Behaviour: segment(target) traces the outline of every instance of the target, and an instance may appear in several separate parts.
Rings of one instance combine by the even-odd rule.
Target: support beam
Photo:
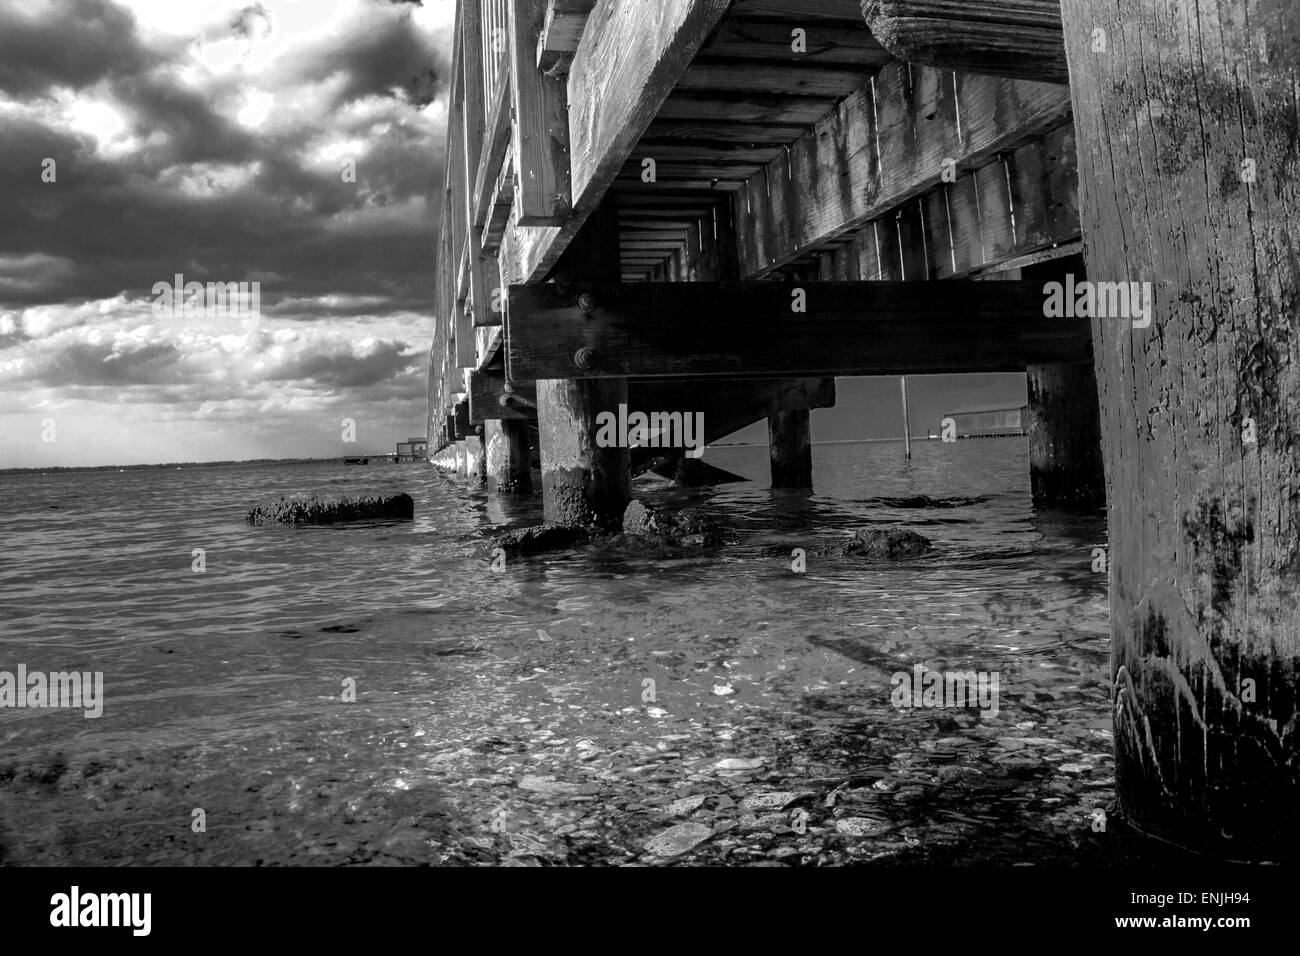
[[[740,282],[588,283],[560,282],[510,288],[508,363],[510,378],[754,375],[783,376],[861,375],[1024,370],[1028,364],[1090,362],[1091,334],[1088,319],[1044,318],[1044,283],[1031,280],[990,282],[955,280],[942,282]],[[590,296],[590,314],[579,306],[582,295]]]
[[[730,0],[605,0],[589,21],[568,75],[568,137],[571,153],[573,214],[559,227],[529,228],[525,222],[512,222],[507,230],[508,282],[537,282],[550,271],[591,212],[596,208],[680,75],[728,7]]]
[[[511,91],[513,99],[513,138],[517,186],[515,199],[519,226],[555,226],[567,221],[571,210],[569,136],[565,83],[562,77],[549,76],[538,67],[536,60],[536,39],[541,32],[546,11],[546,0],[508,0],[511,43]]]
[[[742,278],[758,277],[790,263],[945,181],[945,176],[981,167],[999,151],[1010,150],[1062,123],[1070,111],[1069,93],[1061,86],[891,64],[845,100],[788,149],[747,180],[733,202],[740,244]]]
[[[522,420],[491,420],[484,423],[486,451],[486,478],[488,490],[504,494],[528,495],[532,493],[529,438],[529,428],[527,422]]]
[[[1061,0],[861,0],[862,11],[871,32],[884,47],[900,60],[953,70],[1067,84],[1069,79],[1061,23]]]
[[[595,0],[547,0],[543,27],[537,43],[536,58],[538,68],[549,75],[561,75],[566,73],[577,49]]]
[[[1105,485],[1101,458],[1100,423],[1094,367],[1089,365],[1032,365],[1027,368],[1029,453],[1032,497],[1036,505],[1050,507],[1094,506],[1105,503]]]
[[[1070,0],[1062,5],[1079,152],[1080,204],[1089,280],[1152,282],[1154,306],[1149,327],[1093,320],[1110,525],[1110,597],[1118,811],[1135,827],[1181,845],[1241,859],[1292,857],[1300,846],[1300,604],[1297,600],[1300,529],[1300,340],[1295,324],[1300,278],[1295,245],[1300,222],[1294,52],[1300,44],[1300,5],[1257,1],[1172,4],[1162,0]]]
[[[771,471],[771,483],[773,488],[810,489],[812,485],[812,466],[810,424],[810,412],[804,409],[794,409],[775,412],[768,417],[769,448]]]
[[[467,468],[468,464],[467,446],[466,441],[463,439],[455,442],[455,450],[456,474],[462,477],[467,476],[468,472]]]

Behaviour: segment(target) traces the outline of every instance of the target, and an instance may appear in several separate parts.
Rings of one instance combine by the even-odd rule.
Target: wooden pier
[[[538,452],[547,520],[565,523],[614,522],[628,501],[630,474],[651,464],[669,471],[686,450],[633,448],[596,440],[602,412],[703,413],[707,442],[766,419],[774,486],[807,487],[814,481],[808,410],[833,404],[835,376],[1012,371],[1027,373],[1032,489],[1042,506],[1108,503],[1119,811],[1136,827],[1186,846],[1244,859],[1297,844],[1297,697],[1300,470],[1292,444],[1300,395],[1294,321],[1300,278],[1293,247],[1300,140],[1291,72],[1300,11],[1259,0],[1194,6],[1142,0],[681,0],[459,0],[457,16],[429,383],[428,457],[440,467],[504,494],[533,492],[529,463]],[[1091,284],[1062,314],[1046,307],[1048,285]],[[1154,292],[1145,315],[1134,282]]]

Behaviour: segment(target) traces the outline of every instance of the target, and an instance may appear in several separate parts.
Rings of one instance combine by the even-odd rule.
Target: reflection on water
[[[501,524],[540,521],[540,501],[514,502],[475,492],[427,467],[313,465],[0,476],[7,507],[0,523],[10,559],[0,566],[0,669],[104,671],[107,703],[101,720],[50,710],[0,710],[0,863],[337,863],[986,862],[1117,859],[1116,841],[1094,831],[1094,810],[1111,799],[1105,575],[1092,572],[1092,548],[1105,544],[1103,516],[1033,512],[1022,439],[918,444],[907,469],[895,444],[817,446],[814,495],[769,490],[765,448],[710,449],[706,459],[757,481],[686,492],[650,482],[637,492],[661,502],[688,501],[718,516],[733,542],[714,553],[657,559],[590,551],[526,559],[491,573],[485,539]],[[414,523],[305,529],[249,527],[243,515],[257,500],[296,492],[337,493],[408,491],[417,501]],[[891,675],[922,663],[932,670],[998,672],[1000,712],[891,706]],[[936,543],[930,555],[891,564],[815,556],[811,547],[865,526],[911,526]],[[808,549],[806,573],[791,571],[791,551]],[[206,573],[190,570],[194,548],[205,550]],[[343,701],[347,680],[355,681],[356,703]]]

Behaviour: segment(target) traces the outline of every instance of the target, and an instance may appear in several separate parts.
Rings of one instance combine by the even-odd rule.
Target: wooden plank
[[[884,47],[901,60],[955,70],[1067,84],[1069,80],[1061,22],[1061,0],[862,0],[863,13],[871,31]]]
[[[545,0],[509,0],[511,48],[512,133],[517,181],[515,195],[518,223],[522,226],[549,226],[564,223],[571,212],[569,140],[566,85],[562,77],[550,76],[538,68],[533,51],[542,26]]]
[[[753,147],[772,144],[785,145],[793,142],[806,131],[806,124],[798,123],[789,124],[757,122],[733,122],[727,117],[715,117],[694,122],[658,119],[649,126],[640,143],[680,142],[686,144],[697,141],[738,143]]]
[[[865,70],[879,68],[894,57],[880,45],[861,19],[850,25],[810,21],[793,17],[787,22],[745,20],[735,16],[726,18],[702,49],[700,54],[713,58],[769,59],[811,64],[849,65]],[[803,30],[803,37],[795,37],[795,29]]]
[[[824,97],[808,97],[755,93],[703,93],[697,92],[675,93],[666,100],[657,115],[660,120],[706,121],[712,118],[724,119],[728,122],[756,122],[807,125],[823,118],[834,102]]]
[[[486,282],[479,232],[474,227],[474,196],[470,187],[480,166],[484,139],[485,110],[482,68],[481,10],[478,3],[469,0],[462,4],[461,75],[464,98],[462,109],[464,176],[458,181],[465,187],[462,197],[469,289],[470,322],[472,326],[488,324],[490,290]]]
[[[573,56],[578,47],[587,19],[597,0],[548,0],[542,29],[537,43],[536,64],[539,69],[549,74],[556,75],[566,73]]]
[[[594,210],[681,74],[729,5],[729,0],[603,0],[592,14],[568,75],[569,135],[571,150],[573,213],[561,227],[530,228],[519,222],[509,226],[515,233],[506,244],[510,257],[505,271],[511,282],[536,282],[545,277],[588,216]]]
[[[513,206],[515,192],[513,171],[511,164],[503,162],[498,169],[498,177],[488,205],[486,219],[482,226],[482,239],[481,248],[485,250],[500,249]]]
[[[834,21],[855,24],[863,22],[860,0],[734,0],[728,19],[794,21],[812,23]]]
[[[504,370],[499,367],[471,372],[468,400],[468,415],[470,424],[480,424],[488,420],[535,420],[537,395],[535,382],[512,383],[508,390]]]
[[[984,165],[996,152],[1013,149],[1061,123],[1071,110],[1068,91],[1058,86],[992,77],[958,76],[927,68],[895,64],[882,70],[867,87],[852,95],[790,147],[789,157],[779,156],[746,183],[736,209],[737,217],[754,216],[741,232],[742,275],[760,277],[837,238],[940,183],[948,169],[955,174]]]
[[[498,88],[498,96],[490,105],[490,110],[485,127],[485,140],[475,178],[474,191],[474,227],[480,230],[482,245],[487,246],[487,237],[484,233],[484,227],[489,214],[489,204],[494,194],[500,194],[503,168],[507,171],[505,178],[509,185],[509,200],[513,204],[513,177],[505,160],[510,144],[511,121],[510,116],[511,93],[509,87],[508,73],[502,72],[505,80]]]
[[[858,88],[869,77],[865,71],[850,67],[816,66],[809,64],[789,65],[770,61],[740,60],[709,61],[698,57],[675,86],[677,91],[725,92],[744,91],[756,93],[813,96],[836,100]]]
[[[1088,319],[1045,319],[1042,281],[954,282],[810,282],[797,287],[781,282],[667,282],[648,285],[561,283],[509,287],[509,369],[518,378],[726,375],[860,375],[1023,370],[1027,364],[1091,362],[1091,327]],[[587,315],[577,307],[580,292],[595,296],[595,310]],[[796,287],[804,290],[806,312],[792,312]]]

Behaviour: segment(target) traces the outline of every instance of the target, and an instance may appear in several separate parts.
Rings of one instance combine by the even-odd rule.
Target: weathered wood
[[[454,421],[454,436],[459,442],[472,433],[472,429],[469,417],[468,399],[455,402],[453,409]]]
[[[472,485],[481,485],[486,479],[484,446],[482,437],[476,433],[470,433],[464,440],[466,459],[465,476]]]
[[[1029,459],[1032,497],[1035,504],[1048,507],[1094,506],[1105,503],[1105,485],[1101,454],[1100,419],[1094,368],[1090,365],[1032,365],[1027,368]]]
[[[518,222],[509,226],[507,278],[512,283],[538,281],[551,269],[587,217],[595,209],[682,72],[729,5],[729,0],[604,0],[592,14],[568,75],[569,139],[571,150],[573,213],[560,227],[530,229]]]
[[[555,226],[567,221],[571,210],[571,180],[566,86],[563,78],[548,75],[537,67],[534,51],[545,13],[545,0],[509,0],[511,47],[512,138],[517,179],[515,194],[517,221],[520,226]]]
[[[532,493],[528,423],[521,420],[490,420],[484,423],[486,448],[485,455],[486,479],[488,490],[499,493],[524,495]]]
[[[903,61],[953,70],[1067,84],[1069,79],[1061,24],[1061,0],[861,0],[863,15],[871,31],[884,48]]]
[[[698,57],[677,82],[676,91],[707,92],[743,91],[757,93],[820,97],[835,99],[846,95],[861,86],[867,75],[860,69],[827,65],[774,63],[769,61],[713,61],[704,57]]]
[[[793,11],[788,22],[755,21],[733,16],[724,20],[699,53],[714,59],[768,59],[819,65],[852,65],[864,71],[882,66],[893,58],[861,22],[849,24],[813,22],[802,19]],[[803,37],[795,37],[795,29],[803,31]]]
[[[474,227],[474,196],[470,188],[479,167],[484,138],[484,97],[482,77],[482,61],[481,12],[477,2],[462,5],[462,56],[461,65],[464,96],[462,119],[464,126],[462,139],[464,172],[458,183],[465,188],[459,197],[464,209],[458,213],[464,216],[467,267],[469,278],[469,295],[467,304],[471,327],[487,324],[491,313],[490,288],[487,281],[479,233]]]
[[[493,236],[487,225],[491,211],[498,202],[504,201],[507,213],[513,202],[513,178],[511,166],[505,161],[510,146],[512,97],[508,77],[492,103],[485,126],[484,141],[473,189],[474,203],[474,227],[480,231],[480,243],[485,248],[494,248],[500,244],[500,233]]]
[[[775,20],[803,23],[824,23],[828,21],[840,21],[844,23],[856,23],[861,21],[861,11],[857,0],[734,0],[730,12],[730,17],[748,21]]]
[[[512,378],[727,375],[856,375],[982,371],[1023,371],[1027,364],[1090,362],[1091,336],[1087,319],[1045,319],[1042,281],[987,282],[956,280],[947,282],[780,283],[768,281],[733,283],[691,282],[645,284],[563,283],[510,287],[508,365]],[[594,311],[585,314],[578,305],[581,293],[593,297]]]
[[[734,203],[740,230],[742,275],[755,278],[792,262],[928,190],[942,185],[946,171],[955,174],[985,166],[995,153],[1017,147],[1061,123],[1071,108],[1067,90],[1055,85],[952,73],[897,64],[884,68],[869,84],[843,101],[804,136],[747,181]]]
[[[577,49],[587,21],[596,0],[548,0],[542,29],[537,43],[536,62],[538,69],[552,75],[560,75],[567,72],[574,53]]]
[[[1300,609],[1296,588],[1300,533],[1300,340],[1295,327],[1300,278],[1295,249],[1300,217],[1295,171],[1300,163],[1300,126],[1296,114],[1295,51],[1300,43],[1300,5],[1259,1],[1174,4],[1158,0],[1072,0],[1062,5],[1079,151],[1080,205],[1089,280],[1152,282],[1154,307],[1149,326],[1093,319],[1110,526],[1110,596],[1118,810],[1134,826],[1179,844],[1243,859],[1293,856],[1300,844],[1300,734],[1296,734],[1300,680]]]
[[[507,319],[507,368],[513,380],[536,379],[537,407],[545,517],[550,523],[618,525],[630,495],[629,449],[621,444],[610,446],[601,442],[597,418],[603,413],[615,413],[628,402],[627,378],[578,379],[566,367],[555,376],[514,375],[509,344],[514,335],[532,329],[534,316],[509,312]],[[620,275],[617,214],[613,207],[604,207],[590,216],[578,241],[567,248],[555,271],[561,276],[599,280]],[[566,332],[583,335],[586,314],[581,308],[565,315]]]
[[[812,485],[812,467],[810,421],[810,413],[802,408],[775,412],[768,417],[768,425],[771,484],[773,488],[794,489],[810,489]]]
[[[477,424],[492,420],[531,420],[536,418],[536,387],[532,381],[513,383],[508,389],[503,369],[489,368],[471,372],[468,405],[470,423]]]

